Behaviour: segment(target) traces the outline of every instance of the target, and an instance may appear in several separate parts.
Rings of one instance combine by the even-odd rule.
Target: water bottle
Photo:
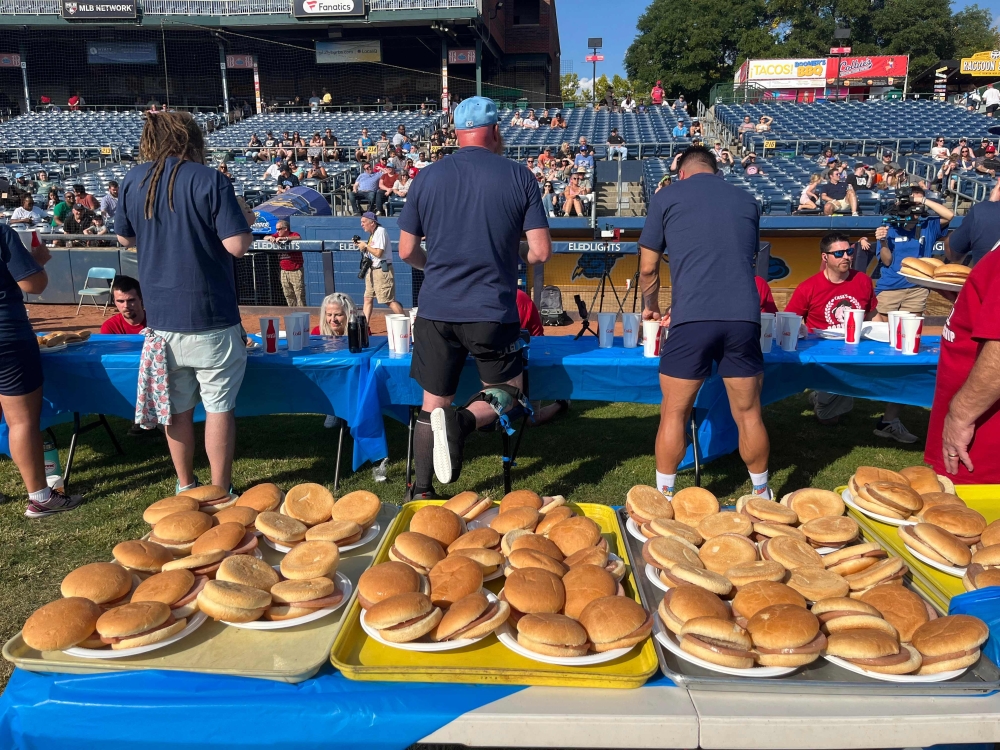
[[[387,482],[387,477],[388,463],[389,459],[387,457],[373,467],[372,472],[374,481],[379,482]]]
[[[348,335],[349,351],[352,353],[359,353],[362,351],[359,328],[357,317],[355,313],[351,313],[348,324]]]
[[[44,469],[46,477],[51,476],[61,476],[61,469],[59,453],[52,439],[47,436],[43,437]]]

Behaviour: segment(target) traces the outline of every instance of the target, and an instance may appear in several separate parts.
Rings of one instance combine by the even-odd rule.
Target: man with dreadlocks
[[[136,421],[148,428],[163,423],[180,490],[199,485],[193,470],[194,444],[193,411],[200,399],[206,411],[205,446],[214,485],[230,487],[235,441],[235,404],[246,367],[245,337],[237,301],[233,258],[242,257],[251,245],[253,214],[240,205],[228,177],[204,165],[204,141],[200,128],[188,113],[148,113],[140,141],[140,164],[128,172],[121,185],[115,224],[119,240],[124,246],[137,248],[139,278],[144,294],[148,325],[140,372]],[[155,396],[162,393],[162,379],[155,365],[157,351],[165,358],[168,410]]]

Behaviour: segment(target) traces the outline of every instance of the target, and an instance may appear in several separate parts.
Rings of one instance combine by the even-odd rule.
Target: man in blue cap
[[[410,373],[425,391],[414,434],[415,482],[408,490],[408,499],[435,498],[432,473],[444,484],[460,477],[464,440],[472,431],[499,421],[524,400],[519,318],[516,305],[517,273],[521,235],[527,235],[526,263],[542,264],[552,255],[548,224],[535,177],[524,165],[505,158],[495,103],[486,97],[469,97],[455,108],[454,119],[459,151],[422,169],[414,180],[398,222],[400,258],[423,273]],[[465,407],[452,406],[467,355],[474,356],[484,389]]]

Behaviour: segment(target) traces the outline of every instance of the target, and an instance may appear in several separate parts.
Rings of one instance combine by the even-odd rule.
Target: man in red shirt
[[[864,309],[868,319],[872,316],[877,304],[871,279],[864,273],[852,268],[857,247],[851,244],[846,234],[830,232],[821,239],[820,248],[823,257],[822,270],[798,285],[784,311],[801,315],[806,326],[811,331],[845,327],[849,309]],[[836,424],[841,416],[853,409],[853,398],[814,390],[809,397],[820,424]],[[901,405],[888,403],[882,421],[891,426],[899,417]],[[888,435],[902,442],[914,442],[906,438],[908,431],[887,430]]]
[[[100,330],[100,334],[139,334],[146,326],[146,316],[139,281],[129,276],[120,275],[115,277],[111,287],[113,301],[118,313],[104,322]]]
[[[941,338],[941,351],[924,458],[938,473],[952,475],[956,484],[985,484],[1000,483],[1000,377],[1000,314],[1000,252],[991,251],[977,263],[967,280],[944,327]]]
[[[279,256],[280,280],[286,303],[289,307],[306,307],[304,282],[303,257],[302,252],[281,252]],[[265,238],[270,242],[277,245],[285,244],[300,239],[300,234],[290,231],[290,222],[286,219],[280,219],[276,225],[276,233]]]
[[[650,94],[651,98],[651,103],[656,106],[662,105],[663,103],[665,92],[661,85],[661,81],[658,80],[652,89]]]
[[[760,299],[760,309],[761,313],[777,313],[778,309],[776,305],[768,283],[761,277],[755,275],[754,279]]]

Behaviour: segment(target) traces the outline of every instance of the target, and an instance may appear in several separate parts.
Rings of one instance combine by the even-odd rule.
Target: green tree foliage
[[[575,73],[567,73],[560,76],[561,97],[563,101],[571,101],[578,102],[582,101],[579,82],[579,76]]]
[[[748,58],[825,56],[836,43],[834,32],[837,27],[849,27],[852,33],[848,42],[856,54],[910,54],[910,71],[919,72],[942,59],[958,58],[980,51],[1000,48],[1000,37],[988,10],[974,5],[953,14],[949,0],[748,0],[737,4],[723,0],[653,0],[638,21],[636,37],[626,54],[625,67],[630,80],[635,82],[638,95],[646,95],[654,82],[661,79],[669,97],[684,93],[690,99],[706,99],[713,84],[732,81],[736,67]]]
[[[612,84],[607,77],[606,74],[602,74],[596,81],[595,88],[596,97],[597,101],[601,101],[604,97],[609,88],[611,88]]]

